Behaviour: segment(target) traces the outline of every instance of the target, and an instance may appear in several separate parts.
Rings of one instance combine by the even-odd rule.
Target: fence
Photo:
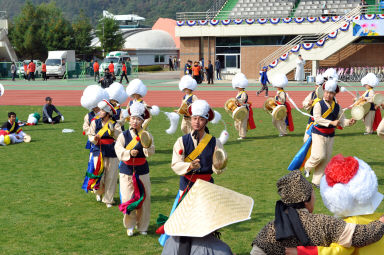
[[[82,79],[84,80],[89,78],[94,77],[93,62],[68,62],[63,65],[51,66],[47,67],[47,77],[54,77],[66,79]],[[11,68],[12,62],[0,62],[0,79],[7,79],[12,78]],[[16,62],[16,79],[28,79],[28,75],[26,74],[24,66],[22,62]],[[127,63],[127,74],[137,78],[138,68],[138,61],[132,61],[132,63]],[[36,67],[35,72],[35,78],[42,78],[42,64],[39,60],[34,63]],[[114,71],[116,76],[121,76],[121,67]],[[100,72],[101,78],[104,74],[104,72]]]

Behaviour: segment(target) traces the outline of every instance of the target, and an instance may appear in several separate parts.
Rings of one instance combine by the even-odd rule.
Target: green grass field
[[[94,195],[85,193],[81,188],[87,164],[88,153],[84,148],[87,139],[82,134],[82,123],[86,110],[80,107],[59,107],[66,121],[58,125],[40,124],[36,126],[24,127],[24,131],[32,136],[32,143],[4,147],[0,146],[1,170],[0,250],[0,254],[161,254],[161,247],[157,241],[155,221],[159,213],[168,214],[178,189],[178,178],[170,168],[172,146],[181,133],[180,129],[173,135],[168,135],[164,132],[169,126],[164,113],[154,118],[150,126],[150,131],[153,135],[157,153],[149,159],[152,188],[152,198],[151,223],[148,236],[139,236],[127,237],[122,221],[123,216],[116,206],[108,209],[104,204],[96,202]],[[235,254],[249,254],[251,242],[262,226],[274,217],[274,205],[278,197],[275,186],[276,180],[288,172],[286,168],[302,144],[302,140],[307,118],[294,111],[295,131],[288,136],[279,138],[271,122],[271,116],[259,109],[254,112],[257,129],[249,132],[249,138],[241,142],[236,140],[237,135],[230,117],[223,109],[215,109],[220,111],[226,122],[231,136],[225,147],[229,157],[227,170],[221,176],[214,176],[215,183],[253,197],[255,202],[251,220],[222,229],[222,240],[229,244]],[[383,142],[377,135],[363,136],[364,126],[361,121],[354,126],[337,132],[333,155],[340,153],[357,156],[366,161],[375,171],[379,180],[379,190],[384,193],[384,167],[382,154]],[[16,111],[20,120],[26,120],[29,113],[42,110],[40,106],[0,106],[0,119],[6,121],[8,111]],[[330,214],[323,205],[317,189],[316,212]],[[223,128],[222,124],[210,125],[211,134],[218,136]],[[64,128],[74,129],[75,133],[62,134]],[[382,204],[377,210],[384,213],[384,208]],[[117,191],[114,200],[119,201]]]

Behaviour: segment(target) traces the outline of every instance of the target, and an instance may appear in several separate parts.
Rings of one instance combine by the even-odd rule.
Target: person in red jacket
[[[127,70],[125,62],[123,62],[122,67],[122,72],[121,76],[120,81],[121,84],[123,79],[125,76],[125,78],[127,82],[128,85],[129,81],[127,75]]]
[[[33,60],[32,59],[28,66],[29,72],[29,76],[28,80],[30,80],[32,77],[32,80],[35,80],[35,71],[36,67],[34,63],[33,64]]]
[[[94,75],[94,79],[95,81],[98,81],[100,79],[99,74],[99,64],[97,60],[96,59],[93,65]],[[97,80],[96,80],[96,76],[97,76]]]
[[[27,80],[27,79],[28,75],[27,77],[28,73],[27,74],[28,70],[28,67],[26,63],[24,61],[23,65],[24,71],[24,79]]]
[[[114,76],[114,66],[113,61],[111,61],[108,67],[109,70],[112,75]]]
[[[42,66],[42,74],[43,82],[45,80],[46,81],[47,80],[46,73],[46,65],[43,61]]]

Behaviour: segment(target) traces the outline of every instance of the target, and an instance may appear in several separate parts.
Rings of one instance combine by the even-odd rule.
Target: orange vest
[[[46,72],[46,64],[43,63],[42,66],[42,72]]]
[[[98,62],[95,62],[93,65],[94,72],[98,72],[99,70],[99,66]]]
[[[110,73],[114,73],[114,67],[113,63],[110,63],[108,67],[110,72]]]
[[[32,61],[28,66],[29,70],[29,72],[33,72],[34,74],[35,70],[35,65]]]
[[[124,63],[122,66],[122,71],[125,72],[127,71],[126,66]]]

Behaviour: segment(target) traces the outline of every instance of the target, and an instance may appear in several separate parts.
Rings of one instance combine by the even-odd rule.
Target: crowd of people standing
[[[206,66],[205,63],[204,58],[202,58],[198,61],[192,62],[192,60],[188,60],[184,67],[184,74],[192,76],[196,81],[200,85],[203,81],[207,81],[208,84],[214,84],[214,70],[216,70],[216,80],[221,80],[221,64],[218,58],[213,65],[210,59],[208,61]]]

